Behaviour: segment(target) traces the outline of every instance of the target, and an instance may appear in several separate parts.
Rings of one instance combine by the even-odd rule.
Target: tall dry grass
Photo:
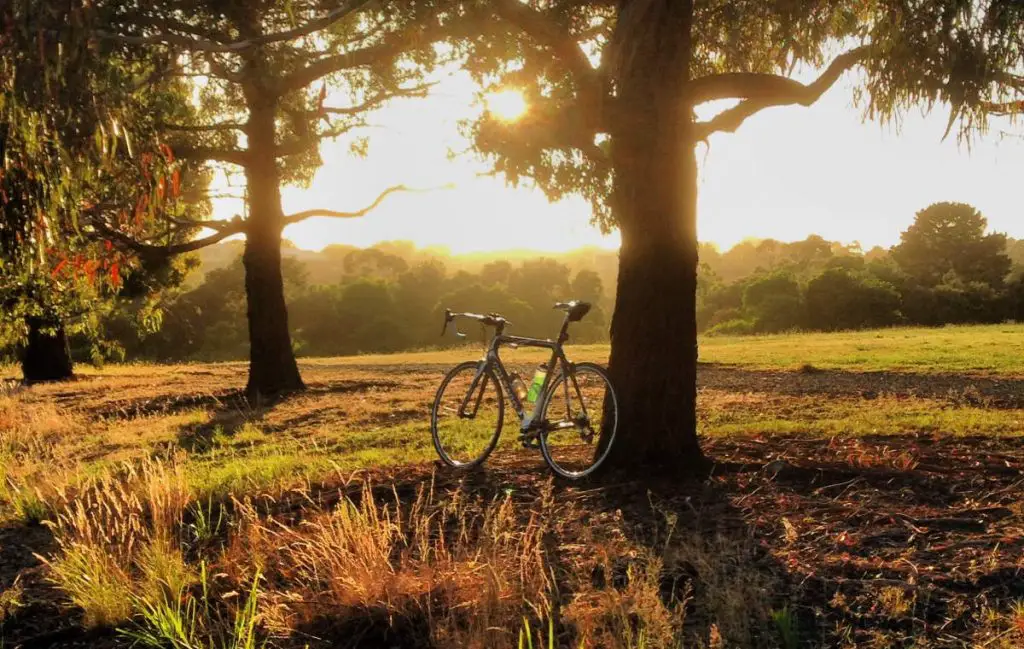
[[[539,646],[604,647],[612,649],[697,645],[741,647],[763,645],[763,626],[770,614],[764,593],[771,585],[743,566],[751,558],[733,541],[708,541],[669,527],[652,543],[631,541],[621,514],[607,515],[591,529],[587,510],[560,503],[550,484],[537,495],[484,497],[461,489],[436,490],[429,482],[407,497],[368,485],[325,508],[310,494],[291,493],[284,499],[239,497],[216,506],[195,498],[182,466],[152,460],[120,467],[65,494],[51,523],[59,551],[46,559],[52,580],[82,612],[85,625],[116,625],[143,647],[302,646],[318,636],[328,646],[345,646],[360,634],[410,635],[434,647],[485,648],[518,647],[524,633]],[[215,508],[218,522],[212,534],[196,535],[197,521],[213,519]]]

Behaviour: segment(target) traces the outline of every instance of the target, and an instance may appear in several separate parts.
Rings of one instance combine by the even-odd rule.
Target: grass
[[[480,484],[423,469],[434,459],[427,418],[434,391],[447,368],[480,349],[302,361],[309,391],[271,407],[252,407],[240,399],[244,365],[113,366],[84,371],[76,383],[5,389],[0,396],[0,520],[12,531],[41,523],[56,545],[39,551],[44,577],[86,627],[118,627],[123,642],[156,647],[290,647],[312,642],[393,646],[426,635],[436,647],[773,647],[862,645],[892,632],[857,625],[882,615],[898,630],[903,620],[932,614],[917,590],[889,583],[869,595],[852,596],[837,586],[817,597],[824,613],[797,602],[787,575],[827,573],[820,563],[801,573],[810,538],[826,543],[833,553],[828,567],[848,561],[837,549],[870,532],[825,533],[824,523],[805,514],[810,492],[833,511],[844,484],[859,485],[858,506],[839,518],[879,527],[864,511],[871,499],[895,493],[884,514],[917,487],[934,501],[935,486],[876,487],[871,471],[917,474],[943,455],[936,442],[1006,458],[1024,430],[1019,383],[1024,326],[1000,326],[704,339],[698,419],[707,444],[717,449],[753,449],[754,458],[829,462],[846,473],[773,498],[766,494],[786,486],[763,471],[728,479],[729,495],[708,496],[725,482],[711,482],[662,506],[650,492],[607,503],[602,489],[569,489],[550,485],[539,455],[518,453],[513,434],[505,436]],[[1009,596],[989,593],[957,614],[961,637],[1008,648],[1024,638],[1024,605]],[[998,574],[1020,551],[1007,531],[976,557],[959,550],[972,570]],[[1014,482],[987,483],[976,463],[959,474],[982,495],[949,506],[963,510],[989,495],[1012,498]],[[849,610],[825,636],[808,639],[804,621]],[[911,550],[893,565],[919,565],[937,541],[912,524],[931,545]],[[528,375],[540,354],[520,349],[509,354],[510,363]],[[576,346],[569,355],[579,360],[606,360],[607,346]],[[756,500],[788,509],[786,515],[760,515]],[[20,599],[13,595],[0,601],[0,624]],[[391,487],[382,474],[408,475],[416,477]],[[711,498],[719,509],[705,512],[698,499]],[[15,583],[0,570],[0,584]]]
[[[937,328],[915,327],[898,327],[878,330],[831,333],[793,333],[750,336],[705,336],[700,339],[699,355],[702,362],[754,369],[793,370],[806,366],[818,369],[931,373],[946,372],[966,372],[1016,376],[1024,374],[1019,360],[1024,354],[1024,323],[994,325],[946,326]],[[394,355],[367,355],[337,359],[309,360],[310,365],[335,365],[451,364],[474,356],[475,346],[469,356],[465,350],[452,350],[406,353]],[[571,345],[569,355],[573,360],[607,362],[608,345]],[[516,354],[531,363],[546,359],[544,350],[520,350]]]

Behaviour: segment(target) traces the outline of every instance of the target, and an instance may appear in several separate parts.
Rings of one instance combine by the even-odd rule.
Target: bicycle
[[[494,329],[494,335],[484,357],[480,360],[463,362],[448,372],[437,390],[431,414],[431,433],[435,448],[442,462],[453,468],[467,469],[481,465],[497,446],[504,422],[505,393],[520,424],[519,439],[524,448],[539,448],[546,463],[556,474],[569,479],[577,479],[592,474],[606,459],[614,441],[618,422],[617,396],[605,370],[595,363],[568,361],[563,349],[570,323],[581,320],[592,308],[587,302],[571,301],[554,305],[566,312],[558,338],[554,340],[505,335],[504,330],[513,324],[499,314],[454,313],[446,308],[441,336],[457,318],[472,320]],[[528,390],[521,377],[506,370],[499,353],[502,346],[547,348],[551,350],[551,360],[540,365]],[[465,338],[455,323],[456,336]]]

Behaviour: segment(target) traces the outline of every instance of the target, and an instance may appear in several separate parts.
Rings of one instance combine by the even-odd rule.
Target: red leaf
[[[119,264],[116,262],[111,265],[110,270],[110,277],[112,285],[116,288],[119,288],[121,284],[121,279],[119,271]]]
[[[180,170],[175,169],[172,174],[172,196],[176,198],[180,195]]]
[[[167,162],[170,163],[174,161],[173,153],[171,149],[167,144],[161,143],[160,148]]]
[[[55,278],[60,272],[68,263],[67,259],[65,258],[58,263],[54,268],[51,273],[51,277]]]

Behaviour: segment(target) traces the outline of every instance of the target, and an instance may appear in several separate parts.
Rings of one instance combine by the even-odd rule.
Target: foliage
[[[187,112],[185,86],[179,82],[164,83],[140,93],[136,83],[152,66],[82,37],[83,3],[73,2],[41,11],[39,4],[19,1],[5,4],[0,16],[7,27],[0,49],[0,155],[3,161],[0,190],[4,206],[0,229],[0,299],[4,306],[7,344],[23,341],[29,325],[46,331],[65,328],[101,345],[104,338],[99,319],[130,299],[137,325],[151,330],[160,324],[156,303],[162,290],[183,278],[186,263],[170,264],[141,260],[92,237],[86,222],[96,204],[120,204],[123,220],[141,228],[159,209],[184,214],[173,205],[180,190],[205,181],[190,166],[177,163],[154,137],[154,124],[168,114]],[[199,213],[205,206],[196,204],[189,211]]]
[[[800,287],[792,275],[786,272],[777,272],[772,274],[757,277],[747,284],[743,291],[742,302],[743,310],[753,318],[756,332],[778,332],[797,327],[801,322],[803,311],[803,303]]]
[[[1011,261],[1006,253],[1007,239],[1005,235],[997,233],[986,234],[987,221],[976,208],[965,203],[935,203],[918,212],[914,222],[901,236],[901,243],[892,249],[892,256],[901,269],[914,281],[926,287],[934,287],[942,283],[951,274],[961,281],[969,283],[976,282],[999,288],[1011,268]]]
[[[855,273],[839,268],[831,268],[816,277],[808,283],[805,293],[807,315],[806,320],[809,327],[818,330],[845,330],[884,327],[899,323],[901,319],[900,311],[901,297],[895,287],[865,273]]]
[[[557,330],[563,313],[551,309],[555,301],[569,299],[592,299],[594,308],[583,321],[573,325],[570,335],[575,342],[594,342],[607,339],[606,312],[610,304],[598,272],[582,268],[573,274],[568,265],[551,258],[527,259],[520,263],[494,262],[449,273],[441,259],[406,262],[403,257],[391,254],[392,260],[365,270],[360,277],[341,272],[332,283],[309,283],[307,269],[317,267],[287,256],[284,261],[285,288],[296,351],[310,357],[393,351],[459,343],[455,337],[437,338],[444,309],[502,313],[512,321],[515,332],[549,338]],[[134,335],[131,328],[113,323],[129,357],[168,360],[188,359],[227,360],[245,357],[245,307],[242,265],[237,258],[231,265],[208,272],[203,283],[168,303],[162,331],[141,338]],[[378,248],[372,257],[357,249],[350,254],[362,259],[382,257]],[[467,333],[476,340],[484,332],[468,328]],[[343,268],[348,267],[346,255],[338,263]],[[406,266],[407,270],[397,274],[392,269]]]
[[[813,236],[804,241],[785,245],[775,241],[745,242],[722,254],[713,249],[705,249],[697,316],[700,329],[716,335],[779,331],[794,327],[825,331],[881,327],[899,324],[941,325],[946,324],[987,323],[1024,319],[1024,279],[1018,272],[1005,279],[1011,263],[1005,251],[1007,241],[1005,235],[984,233],[985,219],[972,207],[961,204],[936,204],[918,213],[914,223],[903,233],[901,243],[889,252],[877,248],[862,256],[856,248],[830,244]],[[752,269],[729,284],[721,281],[719,271],[735,276],[739,268]],[[814,252],[800,255],[797,250]]]
[[[569,298],[592,300],[597,308],[571,330],[574,342],[593,342],[607,340],[607,315],[612,303],[604,288],[615,283],[614,252],[578,252],[550,258],[493,261],[442,256],[395,241],[366,249],[336,246],[317,253],[288,249],[282,265],[296,351],[309,357],[395,351],[455,343],[454,339],[440,340],[436,336],[442,308],[502,312],[521,334],[546,336],[556,329],[560,315],[550,309],[552,301]],[[924,286],[908,274],[887,251],[875,249],[863,255],[856,245],[846,246],[813,236],[803,241],[784,243],[776,241],[744,242],[725,252],[705,245],[700,273],[697,320],[700,330],[717,336],[777,332],[796,328],[831,331],[908,324],[982,323],[1024,318],[1024,276],[1017,274],[995,285],[964,281],[951,270],[937,286]],[[244,273],[237,256],[239,244],[228,243],[210,248],[201,284],[161,304],[165,310],[164,329],[157,335],[138,335],[122,315],[103,320],[103,327],[129,358],[226,360],[244,358],[246,347]],[[951,259],[978,252],[968,240],[963,252],[949,245]],[[986,265],[976,257],[974,267]],[[475,338],[483,332],[469,330]]]

